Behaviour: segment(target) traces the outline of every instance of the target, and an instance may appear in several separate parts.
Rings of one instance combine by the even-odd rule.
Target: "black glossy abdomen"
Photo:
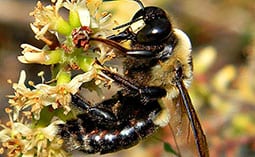
[[[139,143],[139,141],[152,134],[156,131],[158,127],[153,123],[151,119],[145,120],[136,121],[133,125],[131,124],[120,129],[110,130],[101,130],[97,128],[99,130],[94,130],[87,132],[80,126],[82,119],[70,121],[66,124],[60,125],[61,129],[60,134],[67,141],[67,147],[69,150],[71,146],[76,147],[70,149],[75,149],[84,152],[88,154],[93,154],[97,153],[104,154],[118,151],[122,149],[126,149],[131,147]],[[73,146],[79,142],[79,146]],[[69,126],[76,126],[75,128]],[[74,123],[76,124],[69,124]],[[81,127],[78,129],[76,128]]]

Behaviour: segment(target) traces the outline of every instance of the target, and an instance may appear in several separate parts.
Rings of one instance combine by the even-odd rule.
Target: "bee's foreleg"
[[[78,94],[74,94],[76,95],[72,95],[72,103],[76,106],[84,110],[85,110],[86,114],[94,121],[97,123],[100,123],[102,125],[111,125],[115,124],[117,120],[116,119],[115,115],[109,110],[101,108],[99,108],[96,106],[91,105],[89,102],[87,102],[81,98]]]

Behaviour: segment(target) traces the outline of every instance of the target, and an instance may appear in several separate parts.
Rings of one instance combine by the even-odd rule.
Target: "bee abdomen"
[[[146,120],[144,121],[140,121],[136,122],[133,126],[127,126],[123,129],[118,132],[119,131],[114,131],[116,132],[106,134],[99,143],[102,143],[100,153],[103,154],[117,151],[122,149],[126,149],[131,147],[139,143],[139,141],[140,141],[146,137],[154,133],[158,127],[151,121],[153,120]]]
[[[78,150],[90,154],[98,153],[103,154],[114,152],[122,149],[126,149],[138,144],[139,141],[148,136],[152,134],[157,130],[158,126],[154,124],[152,120],[150,119],[137,121],[134,123],[127,125],[121,129],[118,128],[109,130],[96,128],[90,132],[86,132],[85,128],[82,127],[81,123],[77,121],[82,121],[81,119],[77,119],[68,122],[68,123],[60,126],[60,134],[66,143],[66,148],[71,151],[74,150]],[[80,126],[75,127],[78,130],[74,130],[74,125],[69,123],[76,123]]]

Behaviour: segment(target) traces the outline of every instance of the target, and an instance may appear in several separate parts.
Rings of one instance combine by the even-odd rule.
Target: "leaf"
[[[165,142],[164,143],[164,150],[169,153],[176,154],[174,155],[178,156],[177,152],[175,151],[169,143]]]

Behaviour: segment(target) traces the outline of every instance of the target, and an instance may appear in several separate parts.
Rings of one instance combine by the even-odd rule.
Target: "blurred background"
[[[255,0],[191,0],[187,1],[181,0],[143,0],[145,6],[152,5],[158,6],[166,10],[169,14],[174,26],[181,29],[189,35],[193,46],[194,68],[194,78],[192,86],[189,90],[194,105],[197,111],[204,129],[207,135],[211,157],[244,157],[255,156],[255,58]],[[28,43],[37,47],[41,48],[43,43],[34,39],[34,35],[31,30],[29,24],[34,19],[28,15],[33,9],[36,4],[37,0],[0,0],[0,93],[1,97],[0,106],[0,117],[2,122],[7,117],[4,112],[4,107],[8,106],[8,100],[5,96],[12,93],[12,89],[11,85],[7,83],[8,78],[17,83],[20,70],[25,68],[28,76],[27,80],[32,80],[36,83],[41,81],[37,73],[43,70],[47,72],[50,68],[39,65],[25,65],[18,62],[17,57],[21,52],[20,43]],[[104,156],[145,156],[149,157],[160,156],[171,156],[163,150],[162,143],[157,145],[154,143],[161,143],[151,137],[140,145],[131,149]],[[137,4],[126,0],[119,0],[121,1],[106,2],[104,7],[113,13],[113,19],[117,19],[119,23],[127,22],[139,8]],[[169,133],[168,127],[159,132],[160,136],[166,138]],[[42,2],[49,3],[49,0]]]

